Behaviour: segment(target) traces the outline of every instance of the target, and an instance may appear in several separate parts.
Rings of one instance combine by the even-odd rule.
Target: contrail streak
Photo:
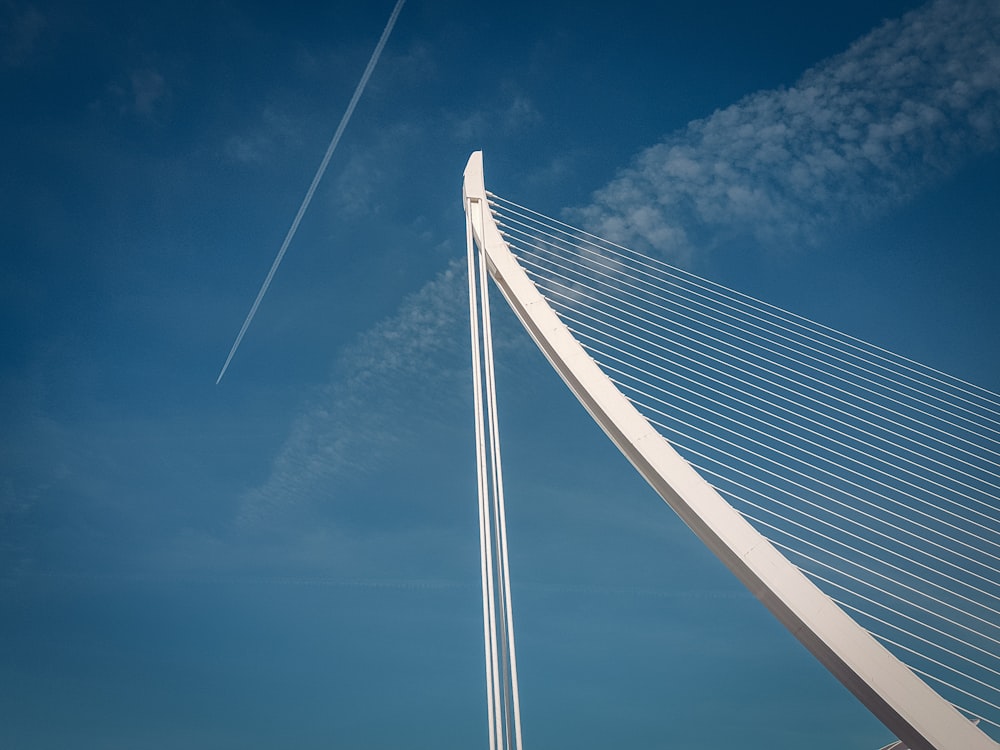
[[[321,179],[376,65],[397,19],[405,0],[398,0],[335,132],[318,169],[263,283],[239,332],[216,381],[218,385],[232,360],[285,254],[312,199],[317,186]]]

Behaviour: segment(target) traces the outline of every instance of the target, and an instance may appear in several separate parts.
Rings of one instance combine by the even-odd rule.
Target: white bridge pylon
[[[482,236],[482,227],[489,210],[485,202],[466,199],[466,229],[477,470],[486,682],[490,750],[522,750],[516,654],[509,579],[505,510],[496,396],[488,283],[487,261],[482,253],[476,253],[474,235]]]
[[[588,412],[658,494],[797,639],[911,750],[1000,750],[1000,746],[893,655],[796,567],[733,508],[664,438],[602,370],[548,303],[515,257],[491,215],[483,175],[482,152],[474,152],[465,168],[463,196],[469,231],[486,269],[531,337]],[[488,636],[491,617],[485,608],[487,600],[497,601],[496,593],[488,593],[484,561],[484,621]],[[491,747],[494,735],[495,693],[490,691]],[[509,598],[500,597],[502,607],[509,617]],[[518,748],[520,744],[520,726],[517,720]],[[509,594],[504,570],[504,591]]]

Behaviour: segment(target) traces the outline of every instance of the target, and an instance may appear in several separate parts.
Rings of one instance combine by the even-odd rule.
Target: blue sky
[[[1000,14],[996,2],[694,3],[646,4],[408,2],[294,242],[221,386],[213,382],[386,21],[393,4],[85,4],[0,0],[0,197],[0,336],[0,746],[15,748],[477,747],[486,745],[471,406],[464,286],[461,174],[470,151],[484,149],[488,187],[508,199],[600,229],[732,286],[998,391],[996,290],[1000,279]],[[888,733],[738,586],[606,441],[506,312],[496,332],[524,735],[529,747],[727,748],[878,748]]]

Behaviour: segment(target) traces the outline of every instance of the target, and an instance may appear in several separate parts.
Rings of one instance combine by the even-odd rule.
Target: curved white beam
[[[800,572],[716,492],[642,416],[595,363],[547,303],[512,255],[488,209],[483,175],[482,152],[474,152],[465,168],[463,194],[466,212],[476,203],[475,216],[481,211],[484,220],[472,222],[475,239],[487,258],[490,274],[532,338],[589,413],[659,495],[749,589],[863,704],[912,750],[1000,750],[998,745],[908,669]]]

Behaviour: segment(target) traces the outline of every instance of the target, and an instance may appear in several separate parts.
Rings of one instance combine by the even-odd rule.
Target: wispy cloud
[[[241,164],[261,165],[270,161],[276,153],[280,152],[286,143],[300,144],[301,136],[291,117],[270,106],[266,106],[262,112],[259,120],[255,125],[244,132],[231,135],[225,140],[224,151],[227,157]]]
[[[293,507],[309,504],[319,496],[328,497],[340,479],[375,470],[398,444],[407,442],[415,417],[430,417],[445,403],[458,398],[467,362],[459,353],[467,335],[462,325],[465,278],[463,265],[456,260],[421,289],[403,302],[398,312],[366,332],[340,357],[334,378],[306,404],[272,466],[268,481],[248,493],[238,521],[251,526],[271,519]],[[420,399],[420,394],[435,394],[432,398]]]
[[[532,100],[527,95],[511,86],[505,86],[505,95],[495,106],[474,111],[454,118],[453,129],[458,139],[470,141],[481,139],[490,132],[500,132],[508,135],[519,132],[542,121],[542,116]]]
[[[152,116],[157,103],[164,97],[167,92],[165,80],[162,74],[155,70],[147,69],[133,71],[130,76],[133,109],[137,114],[147,117]]]
[[[896,20],[889,21],[854,43],[848,50],[810,69],[790,88],[758,92],[671,135],[662,142],[639,153],[632,165],[595,194],[592,205],[575,213],[589,228],[610,240],[648,246],[683,263],[695,247],[710,248],[715,238],[736,234],[750,235],[766,243],[814,242],[820,230],[839,220],[874,215],[902,202],[978,154],[997,148],[1000,124],[1000,4],[989,0],[937,0]]]
[[[142,120],[152,120],[171,94],[165,78],[158,70],[146,67],[133,69],[127,73],[127,80],[116,80],[108,85],[107,90],[119,114],[138,117]],[[92,106],[96,108],[102,107],[100,102],[95,102]]]
[[[397,122],[380,128],[378,132],[369,136],[370,140],[365,146],[351,149],[338,167],[332,186],[330,203],[339,215],[372,216],[385,209],[385,195],[392,193],[384,188],[393,180],[392,170],[386,166],[397,162],[408,148],[416,148],[424,131],[421,126],[410,122]]]
[[[9,1],[0,3],[0,63],[8,67],[20,67],[30,59],[35,51],[38,41],[48,25],[47,17],[32,4],[23,5]]]

